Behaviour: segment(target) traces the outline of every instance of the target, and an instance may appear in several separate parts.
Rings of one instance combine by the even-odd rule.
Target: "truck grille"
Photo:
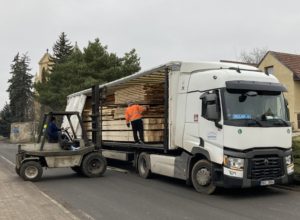
[[[261,156],[257,158],[253,158],[249,159],[249,167],[248,178],[258,180],[269,179],[273,179],[282,176],[283,172],[282,163],[283,165],[282,158],[276,157],[277,156],[271,157],[265,157]]]

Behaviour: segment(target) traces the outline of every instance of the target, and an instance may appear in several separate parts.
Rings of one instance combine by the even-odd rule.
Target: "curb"
[[[282,189],[283,189],[291,191],[300,192],[300,185],[276,185],[271,187],[277,188]]]
[[[272,187],[278,188],[285,189],[287,190],[300,192],[300,175],[298,174],[294,176],[292,184],[288,185],[276,185]]]

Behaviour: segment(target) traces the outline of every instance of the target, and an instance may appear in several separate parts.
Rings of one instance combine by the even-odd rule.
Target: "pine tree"
[[[11,116],[11,113],[9,104],[6,103],[6,104],[3,108],[0,113],[0,136],[7,137],[9,137],[10,133]]]
[[[73,45],[72,47],[71,43],[64,32],[62,32],[59,37],[59,38],[55,43],[53,47],[53,55],[51,58],[51,62],[52,60],[54,64],[61,63],[62,63],[71,55],[73,50]]]
[[[10,102],[10,109],[12,116],[12,121],[24,122],[31,119],[32,113],[32,103],[33,99],[32,84],[32,80],[33,76],[28,72],[32,69],[29,68],[29,58],[26,53],[20,57],[19,52],[14,58],[11,67],[11,71],[12,77],[8,81],[9,85],[10,84],[8,89]]]
[[[84,48],[82,52],[76,44],[71,54],[62,62],[54,64],[53,68],[47,79],[46,83],[36,83],[35,88],[39,94],[38,98],[40,103],[48,106],[57,111],[64,110],[67,100],[67,95],[85,89],[90,88],[92,85],[105,83],[134,73],[140,70],[140,66],[139,59],[134,49],[132,50],[123,57],[119,57],[114,53],[109,53],[106,46],[101,45],[99,38],[93,42],[89,42],[86,48]]]

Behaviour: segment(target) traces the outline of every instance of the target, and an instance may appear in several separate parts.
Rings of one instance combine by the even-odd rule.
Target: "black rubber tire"
[[[70,168],[75,172],[80,175],[82,175],[82,171],[80,166],[75,166]]]
[[[30,181],[35,182],[41,179],[43,173],[43,169],[40,163],[36,161],[27,161],[22,164],[21,163],[20,172],[20,176],[26,181]]]
[[[140,177],[147,179],[151,177],[152,173],[151,174],[151,169],[150,158],[148,154],[143,152],[139,155],[137,163],[137,169]]]
[[[193,186],[197,192],[207,194],[212,194],[215,192],[216,188],[212,181],[212,165],[209,161],[205,160],[199,160],[199,161],[195,163],[192,169],[191,176],[191,178]],[[205,179],[200,179],[201,175],[200,177],[201,173],[203,178]],[[198,175],[198,179],[197,177]]]
[[[15,167],[15,171],[20,177],[20,168]]]
[[[82,162],[81,167],[82,174],[88,177],[98,177],[103,175],[106,170],[107,166],[107,162],[106,160],[101,154],[97,153],[93,152],[95,153],[91,153],[85,156]]]

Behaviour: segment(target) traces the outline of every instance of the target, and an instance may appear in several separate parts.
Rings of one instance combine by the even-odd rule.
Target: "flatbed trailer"
[[[93,115],[99,115],[99,122],[89,125],[86,129],[92,133],[99,132],[99,137],[96,141],[103,150],[103,155],[107,158],[132,161],[141,177],[148,178],[153,173],[186,180],[187,183],[192,183],[196,191],[209,194],[214,192],[217,187],[249,187],[288,183],[292,179],[293,171],[293,163],[291,155],[291,126],[288,120],[288,113],[287,104],[284,100],[283,93],[287,90],[274,76],[266,74],[254,67],[245,65],[213,62],[192,63],[182,62],[171,62],[146,71],[134,74],[99,86],[96,92],[90,89],[69,95],[67,110],[79,111],[89,124],[90,108]],[[121,117],[127,100],[134,101],[141,105],[146,105],[157,112],[157,116],[150,112],[145,114],[144,121],[148,121],[145,131],[148,137],[144,144],[134,144],[132,140],[132,133],[125,125],[125,120]],[[91,101],[91,94],[97,94],[97,103]]]

